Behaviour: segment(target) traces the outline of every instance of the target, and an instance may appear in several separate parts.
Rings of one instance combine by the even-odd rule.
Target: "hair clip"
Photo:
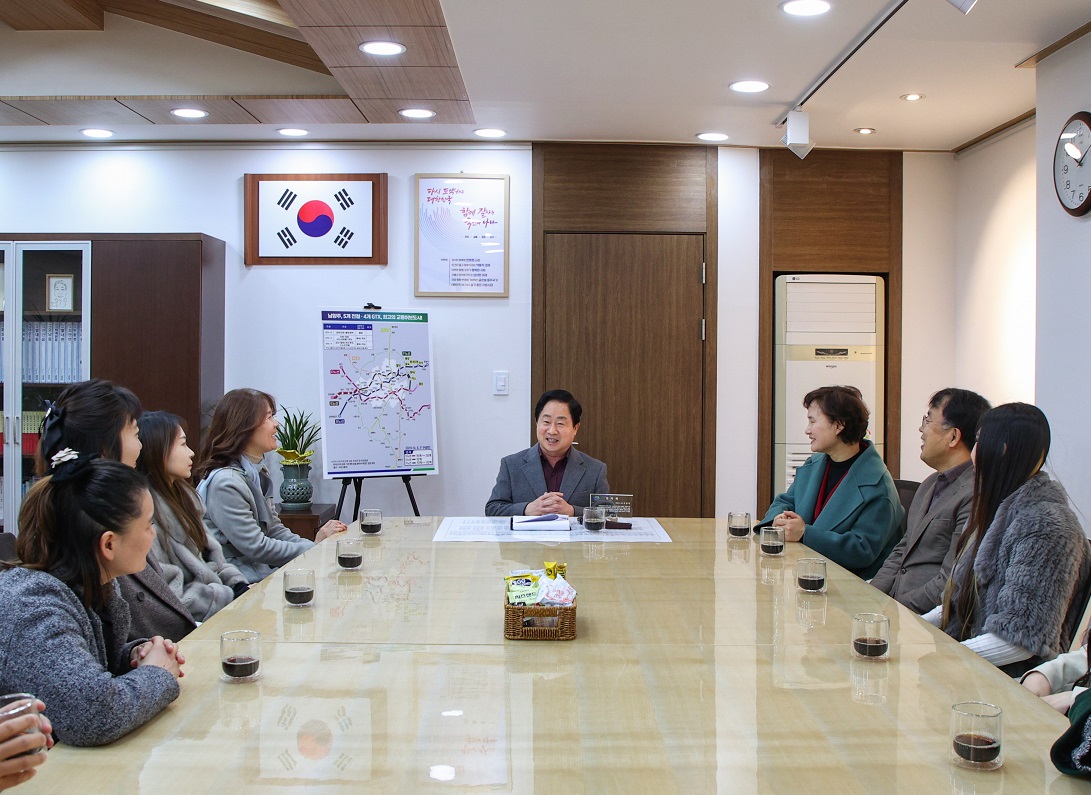
[[[61,464],[66,462],[73,461],[79,458],[79,453],[71,448],[64,448],[52,456],[51,461],[51,468],[55,469]]]

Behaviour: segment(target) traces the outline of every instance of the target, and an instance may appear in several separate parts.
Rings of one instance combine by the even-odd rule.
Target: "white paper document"
[[[598,532],[589,532],[578,523],[572,523],[570,531],[512,531],[510,517],[448,517],[443,519],[432,542],[480,541],[503,542],[533,542],[550,544],[582,541],[589,542],[669,543],[671,539],[659,522],[655,518],[635,517],[627,520],[633,524],[632,529],[608,529]]]

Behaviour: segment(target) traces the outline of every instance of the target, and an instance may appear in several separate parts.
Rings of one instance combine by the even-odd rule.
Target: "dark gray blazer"
[[[535,445],[529,449],[504,457],[501,461],[496,483],[485,508],[486,516],[523,515],[528,504],[546,493],[547,489],[540,458],[539,445]],[[609,493],[605,464],[570,447],[567,463],[560,488],[566,501],[575,507],[588,507],[591,493]]]
[[[136,574],[118,577],[117,581],[122,597],[128,605],[131,618],[128,639],[148,638],[159,635],[171,640],[179,641],[197,627],[195,622],[179,598],[171,589],[163,577],[158,564],[149,553],[146,569]]]
[[[955,550],[970,514],[973,493],[974,471],[972,465],[946,488],[929,510],[939,473],[933,473],[918,488],[909,511],[906,534],[894,548],[884,564],[872,579],[871,584],[915,612],[923,614],[940,604],[942,592],[955,563]]]

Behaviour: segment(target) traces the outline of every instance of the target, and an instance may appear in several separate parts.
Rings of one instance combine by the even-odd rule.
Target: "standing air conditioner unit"
[[[782,493],[793,482],[795,470],[812,454],[805,434],[806,412],[802,404],[803,397],[814,388],[833,385],[850,385],[859,389],[870,411],[868,438],[883,455],[885,334],[884,315],[884,282],[881,277],[825,274],[779,276],[775,283],[774,468],[773,494]]]

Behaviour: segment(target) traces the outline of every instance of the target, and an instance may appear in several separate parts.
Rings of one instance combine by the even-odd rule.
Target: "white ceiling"
[[[724,131],[731,145],[776,146],[782,133],[773,125],[890,3],[885,0],[832,0],[833,10],[820,18],[792,18],[780,12],[777,0],[593,0],[443,0],[442,8],[478,124],[309,124],[310,140],[479,140],[471,132],[478,126],[501,127],[511,140],[693,142],[698,131]],[[965,17],[943,0],[910,0],[806,104],[812,137],[820,147],[868,147],[948,151],[1034,108],[1034,70],[1014,66],[1091,21],[1088,0],[983,0]],[[107,13],[102,32],[18,32],[0,24],[0,96],[345,95],[334,78]],[[273,125],[212,125],[199,123],[116,126],[114,141],[283,141]],[[0,126],[0,142],[83,141],[76,126]],[[737,79],[763,79],[772,87],[761,95],[739,95],[726,87]],[[924,92],[926,100],[911,104],[898,98],[908,92]],[[851,131],[864,125],[879,131],[866,139]]]

